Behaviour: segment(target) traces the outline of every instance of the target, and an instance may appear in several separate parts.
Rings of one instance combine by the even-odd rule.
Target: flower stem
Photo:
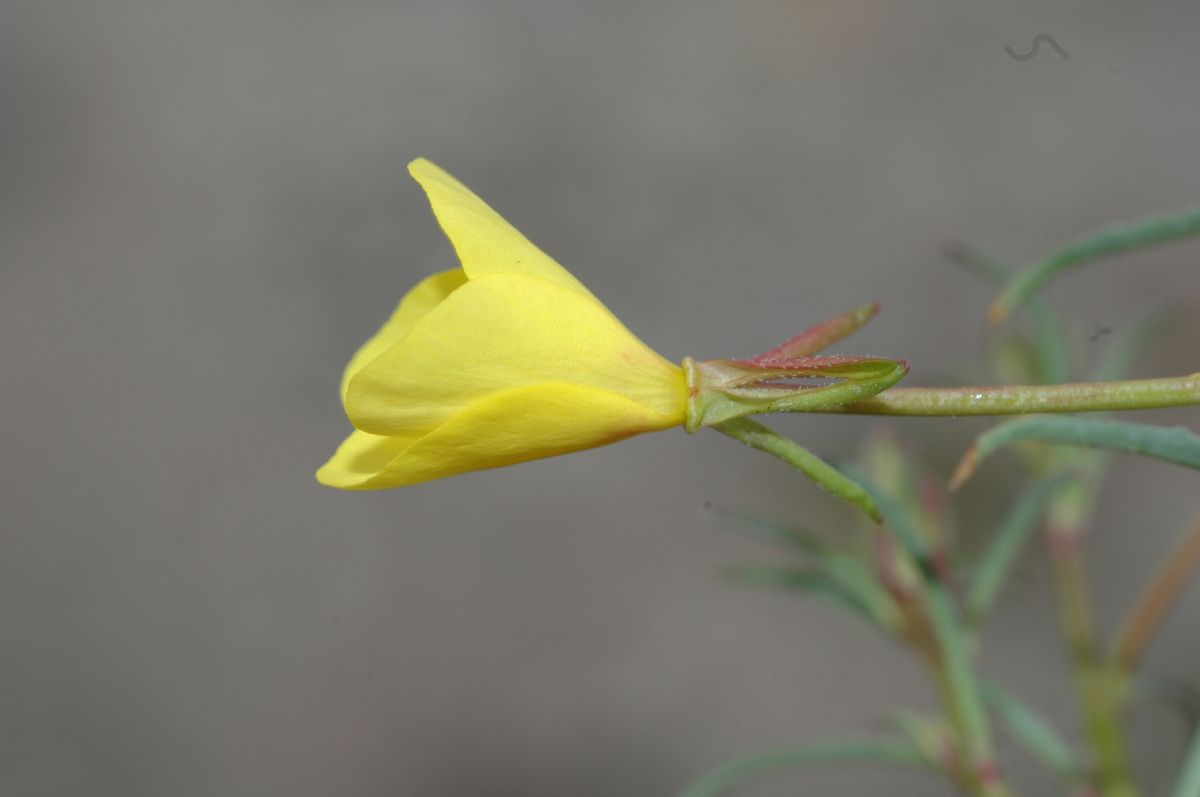
[[[943,681],[941,687],[970,768],[968,783],[973,792],[981,797],[1012,797],[1000,776],[994,757],[990,729],[981,691],[969,659],[963,631],[949,597],[940,584],[929,583],[926,597],[926,610],[936,646],[935,653],[938,673]]]
[[[1029,385],[949,388],[890,388],[869,398],[842,405],[808,410],[814,412],[906,416],[971,416],[1055,412],[1066,413],[1150,409],[1200,404],[1200,372],[1191,375],[1153,379],[1050,385]]]
[[[1132,672],[1138,665],[1147,647],[1190,581],[1200,570],[1200,517],[1198,517],[1181,540],[1166,558],[1146,587],[1141,597],[1118,634],[1113,649],[1113,655],[1118,666],[1126,673]]]
[[[1070,660],[1078,698],[1084,715],[1085,731],[1094,760],[1094,774],[1099,793],[1105,797],[1136,797],[1138,790],[1133,778],[1125,733],[1120,716],[1120,673],[1100,648],[1091,609],[1090,593],[1083,561],[1081,545],[1099,476],[1087,483],[1076,482],[1058,494],[1052,501],[1049,509],[1046,532],[1061,627]]]

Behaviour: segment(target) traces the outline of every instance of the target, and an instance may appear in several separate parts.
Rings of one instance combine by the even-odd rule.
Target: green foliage
[[[715,429],[752,447],[770,454],[785,462],[815,482],[829,493],[857,507],[876,520],[880,519],[879,511],[870,496],[861,486],[803,447],[762,424],[747,418],[738,418],[718,424]]]
[[[1023,441],[1035,440],[1142,455],[1200,470],[1200,437],[1185,427],[1164,427],[1132,422],[1064,416],[1030,416],[1002,423],[979,436],[963,461],[965,472],[969,475],[982,460],[1004,446]]]
[[[736,517],[781,543],[795,560],[781,565],[736,567],[729,574],[741,583],[780,588],[820,597],[862,619],[892,640],[907,646],[925,667],[939,699],[936,712],[893,709],[890,725],[905,738],[862,739],[782,749],[734,760],[708,773],[682,793],[682,797],[717,796],[740,782],[787,768],[834,763],[886,763],[922,766],[940,773],[964,793],[980,797],[1011,797],[991,741],[995,724],[1063,783],[1066,793],[1102,797],[1138,797],[1123,731],[1124,714],[1138,690],[1131,689],[1139,656],[1200,557],[1172,555],[1148,584],[1112,651],[1099,643],[1080,551],[1111,452],[1134,453],[1200,469],[1200,437],[1191,431],[1097,417],[1030,415],[996,425],[979,436],[954,478],[960,483],[983,459],[1002,447],[1017,444],[1029,483],[998,516],[980,553],[968,561],[954,557],[952,548],[961,534],[938,475],[928,473],[888,434],[874,436],[857,464],[836,470],[801,447],[758,423],[743,418],[719,426],[720,431],[780,458],[869,515],[875,522],[826,536],[741,515]],[[1083,719],[1081,752],[1035,710],[978,674],[982,626],[1003,592],[1021,552],[1039,530],[1046,536],[1060,621]],[[1056,274],[1107,255],[1200,233],[1199,209],[1105,230],[1065,246],[1016,275],[995,259],[965,246],[953,250],[954,261],[1005,289],[992,310],[996,319],[1019,305],[1028,312],[1027,332],[1010,331],[992,351],[999,371],[1036,385],[1062,385],[1075,371],[1063,321],[1037,290]],[[1145,391],[1139,401],[1102,407],[1142,407],[1200,403],[1200,377],[1120,383],[1145,348],[1170,322],[1174,314],[1158,309],[1138,314],[1116,329],[1090,372],[1101,392]],[[960,396],[929,389],[891,389],[846,410],[898,415],[951,414],[966,407]],[[853,332],[878,310],[870,304],[820,325],[772,351],[801,354]],[[1181,769],[1172,797],[1200,797],[1200,729]],[[1024,413],[1070,392],[1031,386],[1011,392]],[[1170,399],[1153,391],[1181,386]],[[891,394],[907,391],[908,400],[887,400]],[[1200,544],[1200,524],[1187,546]]]
[[[1050,280],[1062,272],[1097,260],[1104,257],[1156,244],[1200,234],[1200,207],[1181,211],[1105,228],[1071,242],[1020,272],[1010,280],[989,311],[989,318],[997,323],[1003,320],[1017,307]]]
[[[1074,752],[1053,727],[1034,711],[997,685],[984,682],[983,691],[985,700],[1009,734],[1043,765],[1072,785],[1081,786],[1086,778]]]
[[[921,751],[908,740],[851,739],[769,751],[735,759],[709,771],[679,793],[679,797],[716,797],[737,784],[783,770],[801,767],[826,766],[850,763],[900,765],[915,767],[927,767],[928,763]]]
[[[980,626],[988,614],[1005,583],[1021,549],[1037,529],[1044,507],[1053,494],[1065,481],[1065,476],[1057,475],[1042,479],[1030,486],[1009,509],[990,535],[991,541],[981,558],[966,594],[964,610],[967,622],[974,627]]]

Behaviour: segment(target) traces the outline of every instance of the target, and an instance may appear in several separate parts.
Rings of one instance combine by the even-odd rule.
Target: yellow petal
[[[559,264],[540,250],[468,188],[452,176],[428,160],[418,159],[409,164],[409,172],[425,191],[434,214],[457,254],[463,268],[471,279],[498,273],[520,273],[542,277],[590,296],[588,290]]]
[[[346,489],[360,488],[384,469],[413,443],[413,438],[388,437],[373,435],[356,430],[339,446],[332,458],[316,472],[316,477],[319,482],[328,486]]]
[[[457,268],[435,274],[421,281],[404,296],[390,318],[383,325],[353,356],[344,371],[341,384],[341,394],[344,403],[349,380],[362,368],[404,337],[415,323],[456,289],[466,282],[466,274]]]
[[[685,413],[687,388],[682,370],[643,344],[596,299],[542,278],[518,274],[499,274],[470,280],[425,315],[401,340],[360,369],[351,379],[344,405],[354,427],[377,435],[424,434],[488,396],[512,388],[551,383],[578,385],[618,394],[649,412],[682,424]]]
[[[680,419],[655,412],[623,396],[600,389],[575,385],[544,384],[501,392],[475,404],[417,440],[380,437],[356,431],[343,444],[331,460],[316,473],[323,484],[346,489],[378,489],[418,483],[470,471],[499,467],[607,444],[635,434],[677,426]]]

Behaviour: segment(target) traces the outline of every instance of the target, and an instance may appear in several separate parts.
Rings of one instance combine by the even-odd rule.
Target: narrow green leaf
[[[885,527],[893,532],[900,543],[918,565],[927,587],[924,594],[926,612],[939,648],[948,690],[953,696],[953,708],[956,729],[961,735],[971,761],[985,761],[991,758],[990,730],[974,670],[971,663],[968,641],[955,605],[927,558],[920,540],[916,518],[897,500],[883,491],[860,471],[850,470],[851,474],[857,478],[879,507],[887,523]]]
[[[864,764],[888,764],[927,768],[928,764],[919,749],[906,740],[849,739],[848,740],[773,750],[734,759],[707,772],[679,793],[679,797],[718,797],[743,781],[762,777],[779,771],[801,767],[824,766],[847,763]]]
[[[909,556],[920,568],[924,577],[929,578],[927,556],[919,529],[917,518],[899,499],[882,489],[864,472],[855,466],[847,465],[846,473],[857,481],[874,502],[887,523],[887,527],[896,537],[901,546]]]
[[[933,717],[909,710],[902,709],[890,712],[888,722],[907,737],[922,753],[928,763],[949,773],[953,772],[958,764],[955,754],[953,731],[943,717]]]
[[[818,570],[759,566],[736,566],[728,570],[729,577],[741,583],[758,586],[779,587],[798,591],[826,598],[837,604],[878,625],[879,620],[859,597],[827,574]]]
[[[1071,371],[1069,349],[1063,323],[1056,313],[1051,310],[1048,303],[1041,303],[1043,309],[1033,313],[1034,327],[1034,356],[1038,380],[1043,384],[1060,384],[1068,381]]]
[[[981,248],[964,241],[952,241],[943,248],[943,254],[950,262],[996,287],[1002,287],[1012,276],[1012,269],[1002,263],[995,257],[985,252]]]
[[[880,519],[879,511],[866,491],[857,483],[792,440],[755,421],[745,418],[737,418],[717,424],[713,428],[752,447],[770,454],[792,466],[828,492],[860,509],[877,521]]]
[[[848,555],[842,554],[833,554],[826,557],[825,567],[829,577],[856,596],[867,609],[880,627],[890,632],[900,628],[902,621],[901,614],[894,599],[862,562]]]
[[[1034,325],[1034,344],[1032,349],[1037,381],[1043,384],[1058,384],[1067,381],[1070,375],[1070,359],[1067,339],[1062,321],[1042,296],[1031,296],[1028,302],[1029,315]],[[960,244],[947,249],[947,256],[955,263],[996,285],[1001,286],[1010,281],[1014,272],[994,258],[966,244]]]
[[[1023,335],[1013,333],[1001,334],[994,337],[988,344],[988,355],[994,382],[1000,384],[1033,384],[1041,382],[1041,372],[1040,358],[1031,342]]]
[[[939,646],[948,689],[952,695],[957,727],[968,750],[969,759],[976,762],[991,760],[992,754],[991,730],[988,721],[977,675],[972,665],[968,640],[951,599],[945,588],[937,582],[931,582],[927,592],[926,605],[930,622]]]
[[[1061,272],[1107,256],[1200,233],[1200,207],[1105,228],[1070,243],[1017,274],[1008,284],[989,310],[989,319],[993,324],[1003,321],[1009,313]]]
[[[974,471],[982,460],[1001,447],[1020,441],[1034,440],[1137,454],[1159,459],[1192,468],[1200,469],[1200,437],[1184,427],[1165,427],[1122,421],[1061,416],[1031,416],[999,424],[980,435],[961,460],[952,480],[954,486],[961,485]]]
[[[991,535],[991,543],[985,552],[975,573],[965,599],[965,614],[968,625],[978,626],[988,614],[1006,580],[1021,549],[1037,527],[1037,522],[1047,501],[1066,479],[1064,474],[1040,480],[1023,493],[1007,512]]]
[[[824,557],[821,568],[804,568],[769,566],[735,566],[728,570],[729,576],[741,583],[758,586],[779,587],[795,590],[823,597],[854,611],[882,629],[891,632],[899,626],[900,616],[893,600],[875,580],[864,566],[847,556],[829,553]]]
[[[997,715],[1012,738],[1019,743],[1040,763],[1069,783],[1077,784],[1084,779],[1084,772],[1071,748],[1043,718],[997,685],[983,681],[981,687],[986,703]]]
[[[768,520],[746,512],[715,507],[710,511],[725,519],[736,521],[770,539],[798,549],[806,554],[820,556],[828,550],[829,544],[822,536],[814,532],[788,524]]]

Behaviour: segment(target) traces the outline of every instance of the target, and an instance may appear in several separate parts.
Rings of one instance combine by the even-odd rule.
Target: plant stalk
[[[1121,681],[1119,671],[1103,653],[1099,644],[1091,609],[1090,594],[1081,552],[1081,544],[1094,489],[1090,480],[1069,485],[1052,500],[1048,515],[1046,534],[1059,613],[1060,625],[1067,647],[1077,694],[1084,716],[1085,732],[1094,760],[1094,778],[1101,797],[1137,797],[1138,791],[1133,776],[1125,733],[1120,717]]]
[[[1197,517],[1181,540],[1165,558],[1122,627],[1113,646],[1113,657],[1123,672],[1130,673],[1136,669],[1147,647],[1174,607],[1190,581],[1200,572],[1200,517]]]
[[[1191,375],[1153,379],[1064,384],[942,388],[892,387],[870,398],[832,407],[808,410],[812,412],[903,416],[981,416],[1055,412],[1060,413],[1093,412],[1150,409],[1200,404],[1200,372]]]
[[[929,652],[939,689],[959,739],[967,766],[968,787],[979,797],[1013,797],[1002,778],[996,762],[989,724],[980,688],[966,648],[964,631],[959,623],[949,597],[940,584],[928,583],[925,595],[925,608],[935,648]]]

